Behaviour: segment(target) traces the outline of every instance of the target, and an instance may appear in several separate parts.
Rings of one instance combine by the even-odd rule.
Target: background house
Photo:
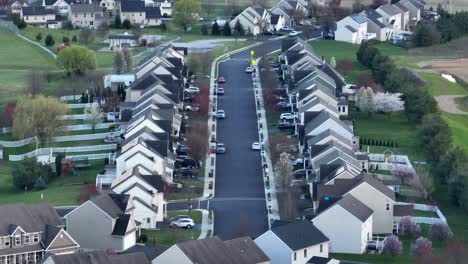
[[[68,17],[71,22],[73,26],[80,28],[91,28],[95,29],[100,27],[103,22],[107,22],[108,18],[105,15],[103,8],[99,6],[96,2],[92,4],[74,4],[70,6],[70,11]]]

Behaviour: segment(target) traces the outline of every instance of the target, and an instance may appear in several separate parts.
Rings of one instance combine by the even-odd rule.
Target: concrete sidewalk
[[[213,233],[213,223],[212,219],[209,218],[209,210],[207,210],[201,209],[202,215],[201,232],[199,237],[197,238],[199,239],[203,239],[209,237],[211,237]]]

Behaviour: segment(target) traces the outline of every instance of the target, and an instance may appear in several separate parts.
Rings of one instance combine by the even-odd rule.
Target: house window
[[[297,253],[295,251],[294,253],[294,257],[293,255],[294,261],[296,261],[297,257]]]
[[[150,224],[150,218],[147,218],[147,224]]]
[[[18,235],[16,236],[15,237],[15,245],[17,246],[21,245],[21,237],[22,236]]]
[[[6,259],[6,264],[10,264],[11,262],[11,256],[7,256]]]
[[[93,26],[93,21],[90,21],[90,25]]]
[[[386,205],[386,210],[389,211],[390,209],[390,205],[388,202]]]
[[[36,262],[40,260],[41,256],[40,254],[42,254],[40,252],[36,252],[36,257],[35,255]]]
[[[92,18],[94,15],[94,13],[89,14],[91,15]]]
[[[338,106],[338,111],[341,112],[341,108],[342,107]]]
[[[4,239],[4,243],[3,243],[5,247],[9,247],[10,245],[10,238],[9,237],[5,237]]]
[[[40,234],[37,233],[33,234],[33,242],[37,243],[38,241],[39,243],[39,235]]]
[[[370,233],[368,231],[367,236],[367,240],[370,240]]]
[[[323,251],[323,244],[320,244],[320,253],[324,252]]]
[[[308,257],[307,256],[307,249],[304,249],[304,258]]]

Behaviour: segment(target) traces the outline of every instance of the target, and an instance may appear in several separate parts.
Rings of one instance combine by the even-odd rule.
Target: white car
[[[224,88],[220,87],[218,88],[216,88],[216,94],[219,95],[224,95]]]
[[[289,120],[294,120],[297,116],[297,114],[287,113],[282,113],[280,116],[280,120],[284,121]]]
[[[185,89],[185,92],[193,94],[195,93],[199,93],[199,88],[197,87],[192,86],[190,87]]]
[[[216,118],[220,119],[224,119],[226,115],[225,116],[225,111],[223,110],[218,110],[216,113]]]
[[[245,72],[248,73],[253,73],[254,72],[254,68],[249,66],[250,67],[246,67]]]
[[[253,142],[251,148],[253,150],[261,150],[261,144],[258,142]]]
[[[173,228],[173,227],[180,228],[185,228],[190,229],[194,227],[195,225],[193,219],[189,218],[182,218],[170,222],[170,227]]]
[[[294,31],[292,31],[287,35],[291,36],[295,36],[299,35],[299,32],[292,30]]]
[[[304,163],[304,159],[302,158],[297,158],[292,160],[292,165],[295,166],[303,165]]]
[[[282,26],[281,31],[290,32],[294,30],[292,27],[286,26],[284,27],[283,28]]]

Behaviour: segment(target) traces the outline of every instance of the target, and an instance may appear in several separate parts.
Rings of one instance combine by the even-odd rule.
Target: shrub
[[[70,43],[70,41],[69,37],[65,36],[62,38],[62,42],[67,45],[71,44]]]
[[[401,255],[403,248],[402,243],[397,236],[393,235],[392,235],[386,238],[383,248],[383,252],[392,256],[393,257]]]
[[[426,238],[422,237],[419,237],[416,241],[416,243],[412,246],[411,251],[413,254],[419,257],[424,256],[428,256],[432,255],[433,252],[432,247],[432,242]]]
[[[141,234],[139,238],[138,237],[138,242],[141,243],[146,243],[148,240],[148,238],[146,234]]]
[[[406,216],[402,218],[401,219],[399,225],[399,234],[405,236],[414,237],[420,234],[420,226],[414,222],[414,221],[411,216]]]
[[[50,34],[48,34],[45,39],[45,44],[46,46],[50,46],[54,45],[55,42],[53,38]]]
[[[447,224],[441,221],[434,223],[431,227],[431,238],[434,240],[441,241],[445,241],[449,239],[452,235],[452,234]]]
[[[42,35],[40,32],[36,35],[36,39],[37,41],[41,41],[42,39]]]
[[[122,22],[122,28],[127,29],[131,29],[132,27],[130,20],[126,19]]]
[[[76,35],[73,35],[72,40],[72,42],[77,42],[77,38]]]

